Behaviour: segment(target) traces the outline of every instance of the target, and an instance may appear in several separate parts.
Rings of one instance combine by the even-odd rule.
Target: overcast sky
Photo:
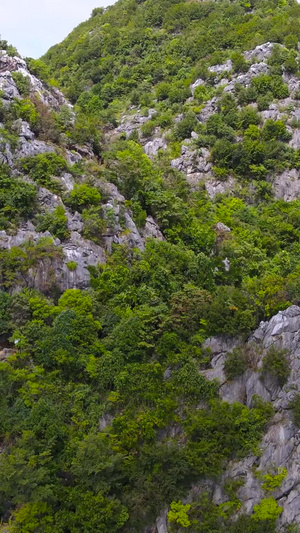
[[[1,38],[6,40],[17,48],[21,55],[31,57],[37,58],[47,51],[49,47],[63,40],[74,27],[88,18],[95,7],[106,6],[113,4],[115,0],[3,0],[1,3],[0,30]]]

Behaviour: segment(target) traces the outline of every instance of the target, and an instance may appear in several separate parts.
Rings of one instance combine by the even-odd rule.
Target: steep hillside
[[[23,60],[2,40],[0,56],[0,431],[0,531],[4,533],[241,533],[297,533],[300,529],[298,454],[300,421],[299,358],[300,294],[300,58],[298,40],[300,33],[300,6],[293,1],[237,2],[120,1],[106,11],[99,8],[61,44],[51,49],[42,60]]]

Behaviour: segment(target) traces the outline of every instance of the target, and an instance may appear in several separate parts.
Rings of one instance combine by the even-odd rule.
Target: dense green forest
[[[260,322],[300,301],[300,200],[285,201],[275,196],[272,185],[276,175],[287,169],[300,169],[300,150],[289,143],[300,122],[289,117],[300,97],[299,90],[292,93],[283,73],[299,78],[300,5],[292,0],[232,1],[120,0],[109,9],[95,8],[90,19],[79,26],[60,44],[50,49],[41,60],[27,59],[30,72],[40,78],[48,88],[59,87],[75,106],[76,118],[67,106],[52,112],[31,96],[23,75],[13,74],[22,98],[7,107],[0,98],[0,116],[6,142],[18,146],[18,136],[13,127],[15,120],[26,120],[38,139],[55,145],[55,152],[21,158],[14,173],[2,162],[0,169],[0,230],[13,236],[20,224],[31,220],[39,232],[48,231],[54,237],[0,251],[0,347],[13,348],[11,356],[0,361],[0,531],[18,533],[138,533],[152,527],[162,510],[168,508],[169,532],[230,533],[274,533],[282,509],[274,498],[266,476],[260,480],[266,494],[250,515],[238,512],[242,506],[237,494],[241,480],[226,483],[227,504],[215,505],[208,490],[202,490],[197,502],[182,504],[193,484],[218,480],[230,460],[258,453],[259,443],[273,413],[272,406],[258,397],[251,408],[237,402],[230,404],[221,400],[218,380],[208,381],[201,372],[210,368],[211,353],[203,344],[210,336],[240,337],[244,342]],[[21,281],[38,261],[63,254],[53,239],[68,242],[69,234],[64,206],[46,214],[39,208],[37,192],[40,186],[63,198],[63,205],[82,216],[84,237],[101,246],[110,221],[101,209],[107,200],[102,186],[105,181],[116,185],[140,230],[151,215],[165,238],[146,240],[145,250],[115,244],[104,265],[90,267],[90,289],[61,291],[51,279],[43,292],[28,288]],[[222,182],[234,177],[233,189],[210,198],[204,186],[192,189],[184,174],[169,163],[181,154],[182,144],[194,131],[193,149],[208,149],[214,174]],[[209,67],[232,60],[231,78],[247,72],[252,64],[241,53],[267,42],[277,43],[266,61],[269,71],[253,78],[248,88],[236,82],[233,93],[228,93]],[[269,351],[260,375],[274,369],[281,387],[289,374],[284,365],[284,354]],[[146,118],[152,109],[151,118],[128,136],[115,130],[125,113],[130,117],[139,110]],[[168,141],[167,149],[151,159],[143,151],[144,140],[150,140],[157,129]],[[95,155],[72,166],[65,159],[65,149],[86,143]],[[248,368],[243,354],[234,351],[226,370],[229,381]],[[263,120],[262,113],[277,101],[285,101],[284,118]],[[215,96],[217,109],[204,124],[198,118],[206,103]],[[67,171],[76,182],[72,192],[64,193],[59,179]],[[191,84],[201,77],[202,82],[192,94]],[[280,474],[270,481],[280,484]],[[2,42],[12,56],[16,52]]]

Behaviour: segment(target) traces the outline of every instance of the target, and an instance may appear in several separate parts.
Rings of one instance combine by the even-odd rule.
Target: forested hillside
[[[39,60],[23,59],[4,41],[0,41],[0,204],[0,533],[255,533],[299,533],[300,373],[299,362],[300,288],[300,6],[292,0],[236,1],[120,0],[109,9],[95,8],[91,17]]]

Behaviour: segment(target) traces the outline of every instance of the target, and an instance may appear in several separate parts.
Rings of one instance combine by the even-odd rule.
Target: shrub
[[[67,267],[69,270],[70,271],[75,271],[77,268],[77,263],[74,261],[70,261],[66,263]]]
[[[245,130],[246,129],[251,125],[258,125],[260,122],[261,118],[259,114],[257,112],[252,106],[249,106],[242,109],[239,115],[239,127]]]
[[[81,212],[82,210],[87,208],[91,206],[96,206],[100,203],[101,195],[97,188],[89,186],[89,185],[85,183],[83,184],[75,184],[74,188],[71,192],[67,198],[66,196],[65,203],[70,206],[73,211],[77,211]]]
[[[55,176],[59,176],[64,171],[68,170],[68,165],[64,158],[54,153],[46,153],[35,156],[31,156],[21,159],[21,167],[24,172],[28,173],[30,177],[40,185],[47,187],[51,190],[59,191],[61,186],[52,179]]]
[[[197,122],[195,114],[191,112],[187,112],[182,119],[176,126],[174,132],[175,138],[180,141],[182,141],[185,139],[190,137],[192,132],[196,126]]]
[[[28,99],[21,99],[19,100],[15,100],[12,104],[10,108],[12,115],[14,119],[21,119],[28,122],[30,126],[33,131],[35,130],[39,122],[39,115],[33,103]]]
[[[212,94],[212,90],[207,87],[208,86],[202,85],[198,85],[200,86],[197,86],[194,92],[194,98],[200,103],[202,103],[206,101],[210,98]]]
[[[254,510],[253,514],[251,518],[256,521],[272,521],[270,522],[276,521],[282,512],[283,508],[279,506],[274,498],[267,498],[262,500],[259,504],[254,506]]]
[[[279,468],[277,474],[271,475],[272,474],[267,474],[263,476],[264,483],[262,485],[263,490],[270,492],[275,490],[280,487],[284,479],[286,478],[287,474],[287,470],[284,468]]]
[[[295,394],[292,400],[289,405],[289,408],[292,409],[293,413],[293,418],[294,424],[298,427],[300,427],[300,394],[298,393],[299,394]]]
[[[257,101],[257,105],[258,111],[263,111],[269,108],[270,105],[273,99],[273,96],[271,92],[266,93],[268,94],[258,96]]]
[[[20,95],[25,97],[29,96],[30,90],[30,80],[28,76],[24,76],[21,72],[12,72],[12,77],[15,83],[20,94]]]
[[[269,374],[275,379],[280,387],[283,387],[286,382],[287,382],[290,372],[289,364],[287,358],[287,350],[279,350],[272,346],[267,353],[263,360],[262,373],[263,379]]]
[[[249,64],[241,53],[236,52],[234,53],[233,53],[231,57],[233,64],[233,70],[236,74],[237,73],[247,72],[249,68]]]
[[[83,233],[86,238],[99,242],[100,239],[106,227],[106,224],[103,218],[102,210],[100,206],[92,206],[86,209],[83,209],[82,213],[82,217],[84,224],[84,228]]]
[[[291,134],[287,129],[285,124],[282,120],[274,121],[272,119],[268,119],[265,123],[262,130],[262,138],[267,141],[272,141],[276,140],[285,141],[289,141],[291,138]]]
[[[38,217],[37,230],[40,231],[49,231],[53,235],[59,239],[64,240],[69,237],[69,232],[67,226],[67,218],[63,206],[58,206],[53,212],[45,214],[45,215]]]
[[[33,213],[36,206],[36,187],[10,175],[9,169],[0,164],[0,226],[4,229],[13,224],[18,223],[20,217],[30,216]]]
[[[227,354],[225,363],[224,368],[225,374],[228,380],[232,380],[241,375],[247,370],[247,360],[246,355],[243,349],[236,348],[232,352]]]
[[[144,137],[148,138],[152,136],[154,132],[156,125],[154,121],[150,120],[143,124],[143,125],[141,128],[141,132],[143,136]],[[133,140],[132,138],[131,140]]]
[[[181,501],[177,502],[172,502],[171,505],[171,509],[168,514],[168,521],[170,522],[174,522],[180,526],[187,528],[191,525],[191,523],[188,516],[188,511],[189,511],[191,507],[192,506],[188,504],[184,505]]]

